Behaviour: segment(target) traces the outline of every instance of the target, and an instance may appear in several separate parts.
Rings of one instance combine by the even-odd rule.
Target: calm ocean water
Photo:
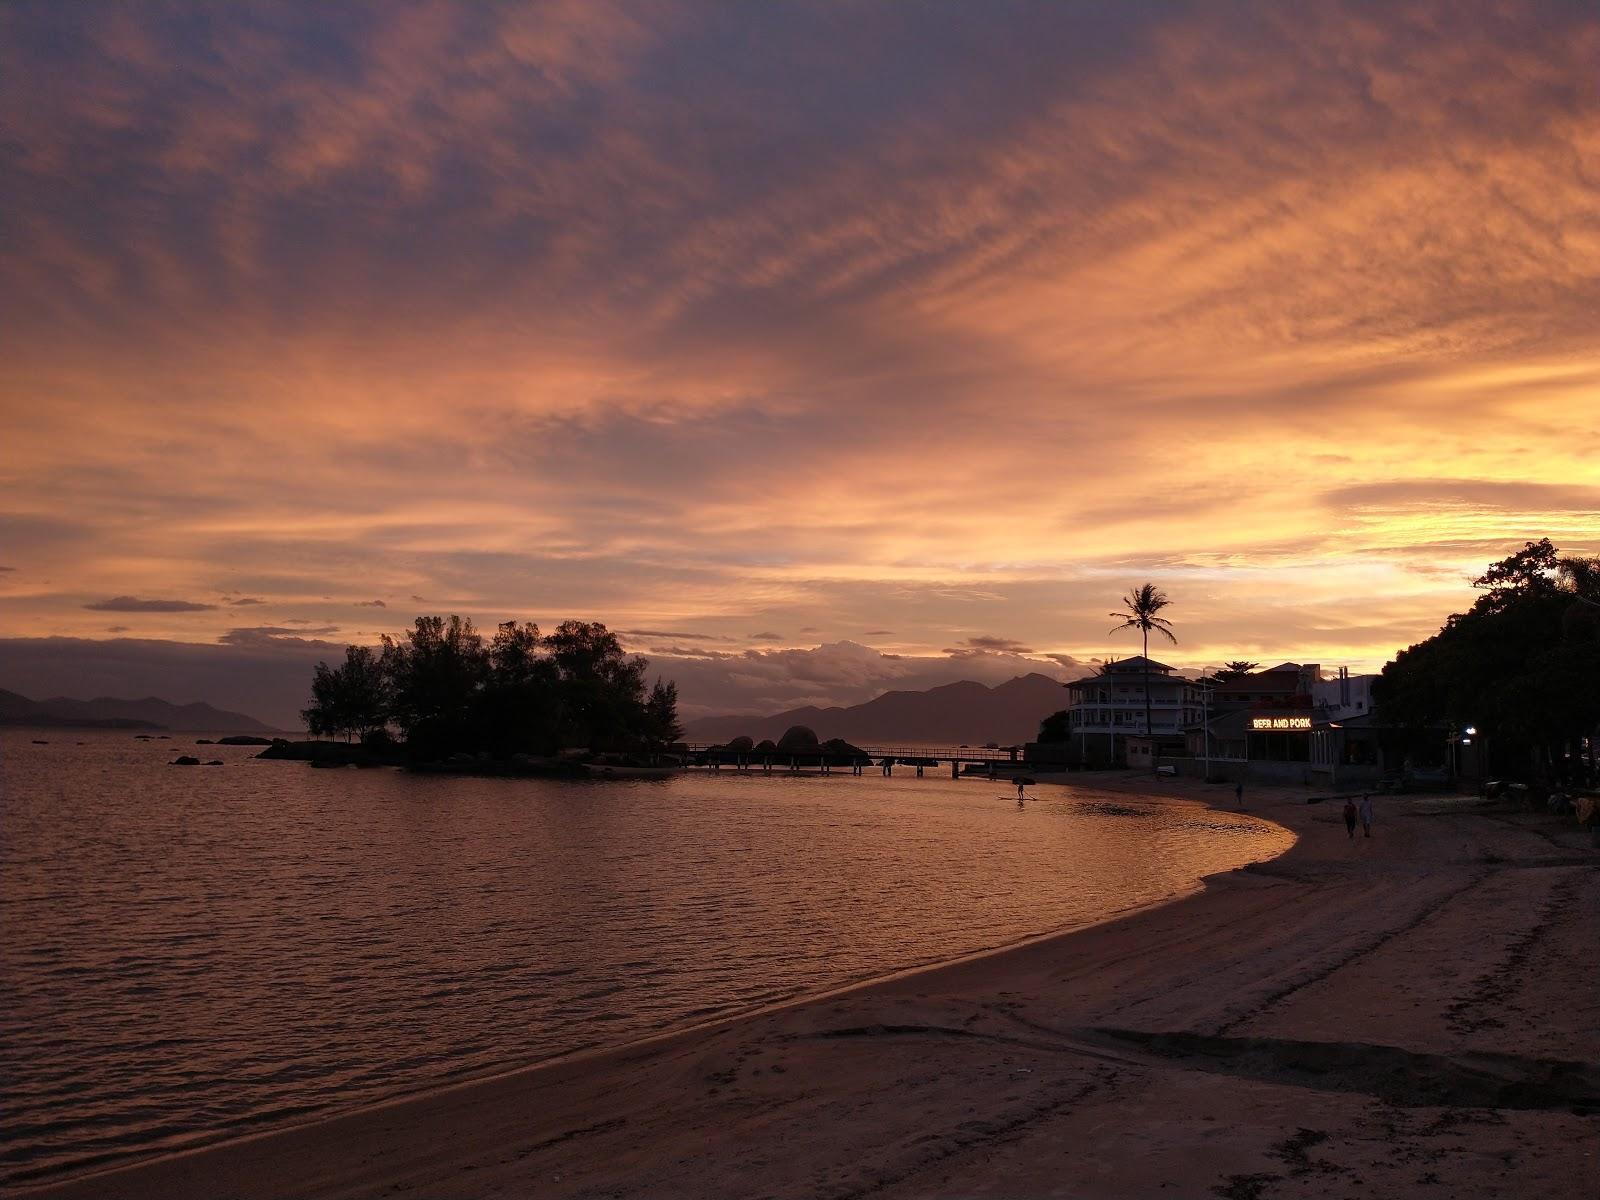
[[[1290,835],[1245,816],[1048,786],[1021,812],[999,784],[979,779],[680,774],[670,780],[588,783],[420,777],[397,771],[331,771],[253,759],[254,748],[194,747],[194,734],[141,743],[125,733],[0,731],[0,1070],[0,1182],[23,1183],[267,1127],[683,1025],[1088,922],[1191,890],[1202,875],[1282,852]],[[224,767],[167,767],[179,752],[225,759]]]

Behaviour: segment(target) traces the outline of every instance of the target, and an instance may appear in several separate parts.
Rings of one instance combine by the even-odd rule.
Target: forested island
[[[602,623],[568,620],[546,635],[534,623],[504,622],[488,640],[466,618],[423,616],[399,639],[383,636],[381,648],[351,645],[340,665],[318,664],[311,684],[312,702],[301,714],[312,738],[339,738],[362,747],[368,759],[423,765],[470,759],[504,762],[551,758],[568,748],[584,748],[596,754],[647,754],[663,749],[679,737],[676,684],[659,679],[646,686],[647,659],[626,654],[617,638]],[[286,746],[267,751],[269,757],[317,757]]]

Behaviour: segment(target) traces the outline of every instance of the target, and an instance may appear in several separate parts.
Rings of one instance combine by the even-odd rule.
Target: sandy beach
[[[1284,857],[1212,879],[1200,894],[1089,929],[615,1051],[543,1066],[357,1113],[23,1193],[51,1197],[856,1197],[1393,1197],[1591,1197],[1600,1193],[1600,998],[1595,955],[1600,856],[1571,822],[1445,797],[1381,798],[1373,838],[1347,840],[1337,804],[1307,805],[1305,789],[1250,789],[1247,810],[1295,831],[1299,841]],[[1115,776],[1074,782],[1233,806],[1232,790]]]

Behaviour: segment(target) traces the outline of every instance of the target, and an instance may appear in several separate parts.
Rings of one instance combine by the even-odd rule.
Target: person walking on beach
[[[1235,791],[1236,799],[1236,805],[1242,808],[1243,804],[1243,788],[1242,781],[1236,783]]]
[[[1357,808],[1353,799],[1347,796],[1343,809],[1343,815],[1347,830],[1348,837],[1353,840],[1357,818]]]
[[[1360,806],[1359,815],[1365,838],[1370,838],[1373,819],[1373,807],[1370,794],[1364,794]]]

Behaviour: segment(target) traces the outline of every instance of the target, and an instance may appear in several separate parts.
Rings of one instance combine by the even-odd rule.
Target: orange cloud
[[[1470,576],[1526,538],[1548,534],[1571,551],[1600,550],[1600,373],[1591,330],[1600,292],[1600,19],[1580,5],[1242,7],[1224,10],[1017,8],[998,21],[978,12],[569,4],[531,8],[440,5],[175,10],[158,18],[105,7],[14,5],[0,11],[0,104],[10,114],[0,316],[9,338],[0,383],[7,432],[0,635],[101,635],[91,606],[110,597],[191,597],[192,610],[135,612],[140,634],[188,641],[229,637],[228,597],[248,592],[272,626],[342,631],[352,606],[417,594],[479,618],[583,616],[706,637],[798,628],[835,641],[893,627],[896,653],[995,639],[1040,655],[1104,655],[1106,600],[1151,577],[1177,600],[1180,665],[1248,655],[1376,665],[1468,600]]]

